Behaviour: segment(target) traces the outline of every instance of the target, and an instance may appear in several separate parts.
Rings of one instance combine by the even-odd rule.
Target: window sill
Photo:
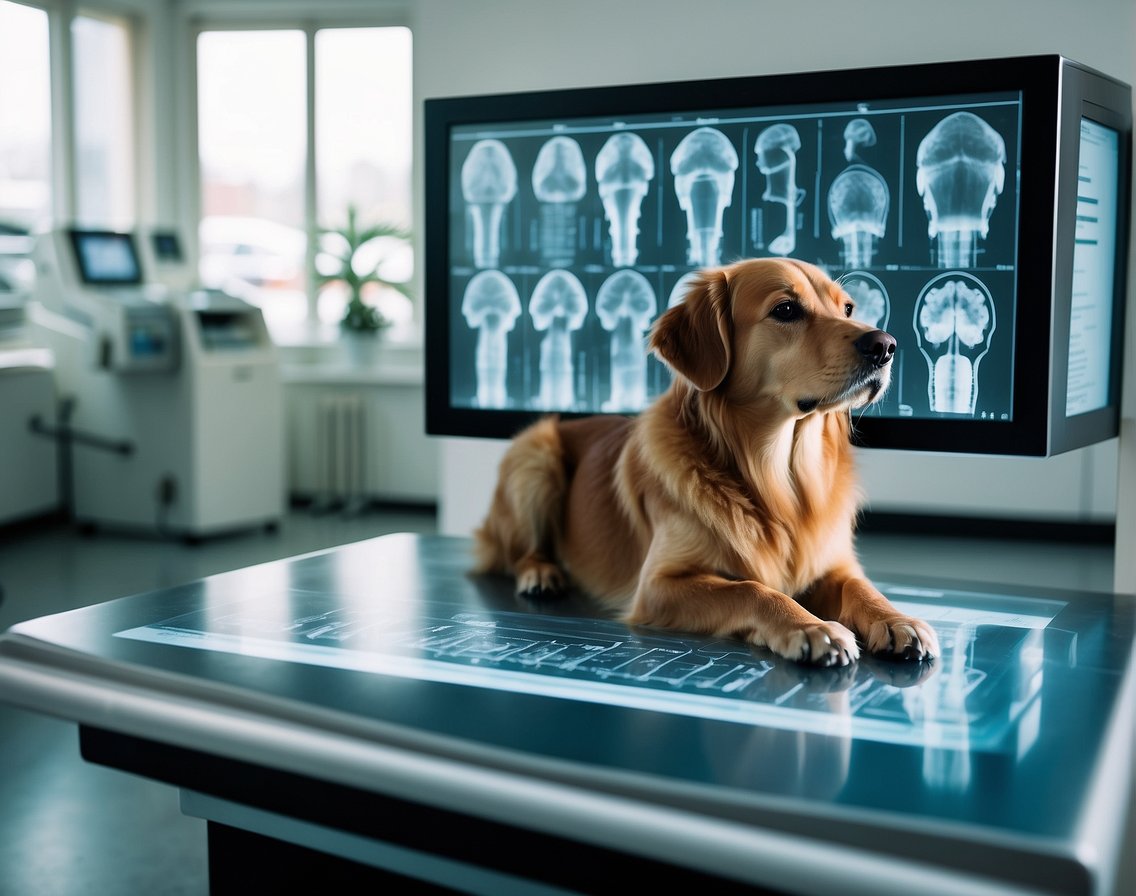
[[[281,363],[281,373],[284,383],[314,383],[373,384],[419,386],[424,383],[424,356],[420,329],[415,326],[395,326],[377,338],[377,343],[360,354],[336,325],[322,324],[293,325],[285,332],[279,327],[273,327],[272,334]]]

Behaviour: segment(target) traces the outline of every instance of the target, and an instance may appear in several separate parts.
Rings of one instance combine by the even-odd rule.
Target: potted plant
[[[408,241],[411,235],[407,229],[392,223],[379,223],[364,227],[359,226],[356,206],[348,205],[346,225],[342,227],[321,229],[316,265],[316,280],[320,289],[332,283],[342,283],[348,291],[348,301],[340,323],[345,332],[356,334],[376,334],[388,327],[391,323],[377,307],[364,301],[363,290],[369,283],[396,290],[407,297],[411,297],[410,288],[405,282],[390,280],[383,276],[382,268],[390,253],[366,247],[376,240]]]

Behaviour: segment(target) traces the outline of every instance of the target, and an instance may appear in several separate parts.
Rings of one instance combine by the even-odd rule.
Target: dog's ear
[[[649,347],[657,356],[701,391],[709,391],[720,385],[725,378],[731,362],[731,335],[728,285],[725,272],[720,270],[702,272],[688,291],[683,301],[660,316],[652,328]]]

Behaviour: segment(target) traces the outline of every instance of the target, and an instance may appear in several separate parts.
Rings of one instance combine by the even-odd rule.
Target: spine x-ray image
[[[1011,419],[1014,345],[1021,101],[1019,95],[991,93],[968,98],[930,97],[900,105],[893,101],[743,108],[654,117],[641,114],[458,125],[451,132],[450,282],[451,400],[460,407],[539,411],[636,413],[669,386],[670,372],[647,352],[647,334],[659,314],[683,299],[696,271],[752,256],[797,257],[817,264],[842,283],[854,301],[857,320],[889,330],[898,342],[891,389],[865,413],[887,417]]]

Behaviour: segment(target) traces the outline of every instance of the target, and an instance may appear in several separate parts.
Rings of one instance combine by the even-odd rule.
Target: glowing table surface
[[[19,624],[0,638],[0,700],[77,721],[85,732],[108,732],[429,806],[742,882],[793,892],[838,884],[849,892],[960,892],[1109,893],[1121,856],[1134,732],[1136,602],[1128,597],[1090,593],[1018,593],[1004,586],[876,581],[894,602],[934,624],[944,655],[929,665],[866,659],[844,670],[809,669],[734,641],[639,629],[599,616],[577,597],[539,606],[518,602],[505,579],[470,576],[466,539],[395,534]]]

